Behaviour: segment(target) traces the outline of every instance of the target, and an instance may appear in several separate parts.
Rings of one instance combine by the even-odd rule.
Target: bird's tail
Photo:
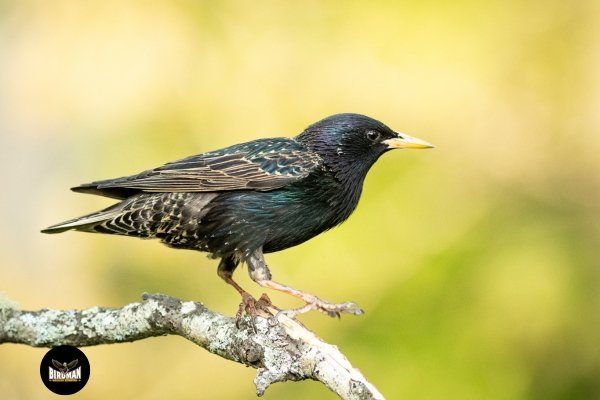
[[[42,230],[41,232],[50,234],[59,233],[74,229],[73,230],[94,232],[93,227],[101,223],[112,219],[118,216],[122,210],[121,203],[119,203],[102,210],[73,219],[57,224],[51,226]]]

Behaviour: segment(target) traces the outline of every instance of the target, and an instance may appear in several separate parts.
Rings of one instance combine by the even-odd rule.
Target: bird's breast
[[[201,219],[200,228],[203,233],[203,242],[207,243],[209,251],[217,255],[221,255],[236,252],[246,253],[262,247],[264,252],[274,252],[300,244],[346,220],[355,208],[359,200],[362,184],[358,185],[345,186],[331,175],[324,174],[319,176],[310,176],[303,180],[279,189],[264,192],[252,191],[236,191],[221,194],[210,203],[210,211]]]
[[[355,185],[351,187],[346,187],[334,179],[322,179],[308,180],[291,186],[272,194],[275,199],[280,196],[280,200],[276,200],[274,206],[267,206],[271,217],[268,221],[269,226],[267,240],[263,247],[264,252],[271,252],[280,250],[300,244],[329,229],[345,221],[351,214],[357,206],[361,191],[363,185]]]

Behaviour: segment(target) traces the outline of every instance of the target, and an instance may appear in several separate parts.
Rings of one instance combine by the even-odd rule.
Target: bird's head
[[[344,113],[327,117],[307,127],[296,139],[310,149],[318,153],[329,167],[341,178],[352,175],[366,175],[369,169],[382,154],[393,149],[422,149],[435,147],[426,141],[404,134],[395,132],[384,124],[372,118],[360,114]]]

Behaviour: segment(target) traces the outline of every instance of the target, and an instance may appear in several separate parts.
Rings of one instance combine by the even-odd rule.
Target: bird
[[[258,301],[233,280],[233,273],[240,264],[245,263],[252,280],[262,287],[287,293],[303,301],[304,306],[288,310],[278,310],[292,317],[315,309],[335,318],[342,313],[360,315],[364,311],[354,302],[332,303],[311,294],[274,281],[264,255],[296,246],[344,222],[357,207],[367,173],[380,156],[394,149],[424,149],[435,147],[426,141],[395,131],[376,119],[356,113],[343,113],[329,116],[310,125],[295,137],[263,138],[191,156],[133,175],[87,183],[71,188],[74,192],[105,196],[119,201],[104,209],[48,227],[42,233],[58,233],[70,230],[157,239],[169,247],[207,252],[212,259],[220,259],[217,269],[218,276],[235,288],[242,298],[236,315],[238,319],[244,314],[259,314],[273,304],[265,293]]]
[[[61,363],[58,361],[54,359],[51,360],[51,361],[55,368],[61,372],[66,373],[72,370],[76,367],[78,363],[78,359],[76,359],[68,363],[65,362]]]

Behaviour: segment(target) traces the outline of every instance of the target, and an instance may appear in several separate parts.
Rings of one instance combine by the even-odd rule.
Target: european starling
[[[311,125],[294,138],[274,138],[260,139],[189,157],[131,176],[93,182],[72,188],[76,192],[93,194],[119,199],[118,203],[99,211],[49,227],[41,232],[54,233],[72,230],[159,239],[168,246],[207,252],[214,258],[220,258],[217,274],[242,295],[238,318],[242,311],[251,312],[264,307],[231,279],[234,271],[241,262],[247,263],[250,276],[258,285],[287,293],[303,300],[307,305],[289,312],[292,316],[315,308],[331,316],[339,316],[341,312],[361,314],[362,310],[353,302],[335,304],[326,302],[311,294],[303,292],[273,281],[263,254],[282,250],[300,244],[346,220],[357,206],[366,174],[378,158],[389,150],[407,148],[420,149],[434,147],[425,141],[395,132],[381,122],[363,115],[346,113],[330,116]]]

